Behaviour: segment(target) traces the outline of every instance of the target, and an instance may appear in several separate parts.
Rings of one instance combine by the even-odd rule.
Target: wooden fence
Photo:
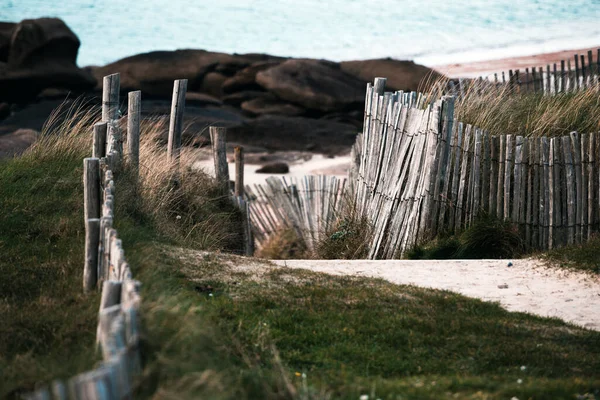
[[[132,377],[141,371],[139,344],[139,330],[140,282],[133,279],[118,233],[113,227],[114,217],[115,191],[114,178],[123,162],[123,139],[117,121],[119,86],[119,76],[115,74],[104,78],[103,121],[94,125],[92,157],[84,159],[85,256],[83,279],[83,289],[87,292],[102,288],[97,330],[97,344],[101,350],[103,362],[93,370],[79,374],[65,382],[57,380],[53,382],[50,388],[43,388],[25,397],[31,399],[55,399],[59,400],[100,399],[126,399],[132,397]],[[134,117],[129,120],[127,161],[137,166],[139,143],[139,118],[134,118],[139,112],[140,93],[135,92],[129,96],[130,112]]]
[[[83,279],[83,292],[91,292],[98,287],[102,288],[97,330],[97,345],[101,351],[103,360],[97,368],[77,375],[65,382],[56,380],[51,385],[24,396],[29,399],[84,400],[132,399],[132,378],[141,371],[139,344],[139,330],[140,282],[133,279],[118,233],[113,227],[114,217],[115,191],[114,179],[125,163],[135,172],[139,173],[140,124],[141,120],[141,91],[131,92],[128,96],[127,135],[125,139],[120,129],[119,118],[119,73],[103,77],[102,121],[93,126],[93,136],[92,157],[84,159],[85,256]],[[179,180],[179,162],[187,80],[175,80],[174,85],[166,156],[172,165],[173,185]],[[227,193],[229,181],[225,149],[225,128],[210,127],[218,181],[223,185]],[[248,216],[244,223],[246,254],[252,254],[253,249]],[[232,200],[248,215],[247,203],[240,195],[232,194]],[[127,152],[124,152],[124,141],[127,145]],[[238,169],[243,174],[243,164]]]
[[[330,176],[306,176],[298,180],[294,178],[289,179],[273,177],[267,178],[266,185],[245,186],[246,195],[248,200],[251,228],[258,248],[262,247],[273,235],[281,232],[286,229],[293,229],[310,251],[315,251],[315,247],[334,226],[343,204],[346,180]]]
[[[454,97],[446,97],[422,109],[406,103],[400,93],[384,93],[382,79],[378,77],[374,85],[367,85],[364,128],[353,149],[354,164],[350,173],[350,185],[356,210],[373,224],[375,234],[370,247],[369,258],[396,258],[412,246],[439,234],[457,232],[465,228],[482,212],[513,222],[529,246],[540,250],[587,240],[599,228],[600,176],[596,162],[599,156],[597,135],[573,133],[562,137],[526,137],[510,135],[493,136],[481,129],[454,121]]]
[[[466,91],[479,92],[493,90],[504,90],[507,86],[512,92],[525,93],[553,94],[569,92],[573,92],[600,84],[600,49],[597,49],[595,61],[593,51],[589,50],[586,54],[574,54],[572,59],[562,60],[558,63],[548,64],[544,66],[535,66],[521,70],[517,69],[494,74],[493,76],[480,77],[474,80],[461,79],[449,82],[449,94],[456,96],[462,96]]]

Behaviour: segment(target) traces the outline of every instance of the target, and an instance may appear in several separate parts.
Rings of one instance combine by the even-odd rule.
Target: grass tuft
[[[526,250],[525,244],[519,234],[518,228],[513,224],[488,215],[483,215],[476,220],[464,231],[460,235],[438,238],[428,243],[415,246],[406,253],[406,258],[413,259],[491,259],[514,258],[522,256]]]

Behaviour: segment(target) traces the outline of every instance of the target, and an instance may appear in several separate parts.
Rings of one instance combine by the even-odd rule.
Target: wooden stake
[[[543,218],[540,218],[540,222],[542,227],[541,233],[541,247],[544,249],[552,248],[549,242],[549,231],[550,219],[549,215],[552,211],[550,207],[550,200],[552,193],[550,187],[550,170],[549,166],[550,152],[548,138],[546,137],[541,137],[540,148],[542,168],[540,176],[541,180],[540,189],[540,195],[544,195],[540,202],[540,208]]]
[[[497,196],[496,194],[497,201],[496,205],[497,207],[496,216],[501,219],[503,219],[504,201],[504,185],[506,165],[506,135],[500,135],[499,140],[498,165],[499,163],[498,173],[497,188]]]
[[[387,83],[387,78],[377,77],[374,80],[374,92],[378,94],[379,95],[383,95],[385,91],[386,81]]]
[[[112,306],[120,304],[122,286],[122,282],[113,280],[107,280],[103,282],[101,299],[100,304],[100,311]]]
[[[117,120],[119,117],[119,102],[120,80],[120,75],[118,73],[106,76],[103,79],[102,111],[102,121],[107,122],[113,120]]]
[[[575,173],[575,186],[576,190],[575,207],[575,237],[576,243],[581,243],[581,231],[583,219],[583,192],[582,187],[583,185],[581,147],[579,134],[576,132],[571,132],[570,135],[572,147],[573,161],[573,165]]]
[[[236,172],[235,181],[235,196],[240,196],[241,198],[244,194],[244,158],[243,147],[237,146],[234,150],[235,168]]]
[[[579,79],[580,73],[579,62],[579,58],[577,54],[574,55],[575,67],[575,86],[577,90],[579,89],[580,85]]]
[[[589,138],[588,161],[587,167],[588,175],[588,219],[587,234],[588,240],[591,235],[594,228],[595,220],[595,210],[597,206],[595,202],[595,185],[596,179],[594,175],[595,167],[595,161],[596,135],[592,132]]]
[[[173,163],[178,165],[182,140],[183,119],[185,107],[185,97],[187,89],[188,79],[182,79],[174,81],[174,86],[172,98],[168,143],[168,160]]]
[[[560,90],[561,92],[565,92],[566,83],[565,70],[565,60],[561,60],[561,70],[560,79],[561,83],[560,86]]]
[[[582,53],[582,55],[580,55],[581,67],[581,73],[582,81],[581,85],[583,89],[584,88],[586,87],[586,72],[585,61],[585,57]]]
[[[112,120],[108,122],[107,133],[107,137],[108,141],[107,146],[107,155],[111,155],[114,157],[114,161],[117,165],[110,165],[111,169],[116,169],[118,165],[121,162],[123,153],[123,140],[121,131],[117,120]]]
[[[229,174],[226,150],[226,140],[227,128],[211,126],[210,129],[210,134],[212,146],[215,169],[215,176],[216,180],[225,190],[229,191]]]
[[[575,240],[576,210],[576,192],[575,175],[573,163],[573,157],[571,141],[569,136],[562,136],[562,146],[564,157],[566,176],[566,183],[567,205],[566,209],[567,215],[567,244],[573,244]]]
[[[94,125],[93,130],[93,147],[92,158],[103,158],[106,154],[106,146],[107,126],[107,122],[99,122]]]
[[[514,180],[513,201],[512,214],[511,218],[514,223],[518,223],[520,217],[520,213],[522,208],[521,189],[521,165],[523,161],[523,155],[524,139],[521,135],[516,137],[515,154],[514,171],[510,171],[514,174]]]
[[[99,158],[84,158],[84,218],[87,219],[100,218],[100,177]]]
[[[97,218],[91,218],[85,220],[85,258],[83,278],[83,284],[84,292],[89,292],[96,288],[97,281],[98,259],[99,238],[100,232],[100,220]]]
[[[511,189],[511,179],[513,164],[513,157],[514,143],[512,135],[506,135],[506,150],[505,165],[504,188],[504,194],[503,192],[504,200],[503,219],[506,220],[510,218],[510,211]]]
[[[135,91],[128,94],[128,113],[127,136],[127,145],[128,149],[127,156],[129,164],[137,170],[139,163],[139,153],[140,131],[141,103],[141,91]]]

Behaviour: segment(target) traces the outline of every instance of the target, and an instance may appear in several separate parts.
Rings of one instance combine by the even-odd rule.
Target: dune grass
[[[574,270],[580,270],[600,274],[600,235],[596,235],[587,242],[563,247],[551,250],[541,255],[542,258],[548,261],[551,265]]]
[[[71,106],[56,109],[45,125],[40,138],[22,157],[0,161],[0,342],[0,398],[16,398],[56,378],[65,379],[91,368],[100,360],[95,350],[95,339],[99,294],[83,295],[84,226],[83,219],[83,158],[90,156],[93,123],[99,119],[99,110],[80,101]],[[130,217],[150,226],[167,242],[190,245],[204,249],[237,251],[241,245],[238,212],[205,174],[186,168],[182,170],[177,187],[169,183],[172,175],[165,161],[164,151],[157,138],[165,127],[161,123],[147,122],[143,125],[144,138],[141,148],[143,159],[139,181],[134,181],[129,170],[123,171],[117,195],[117,208],[130,213]]]
[[[57,378],[66,378],[93,365],[95,361],[94,342],[99,297],[95,293],[85,297],[82,293],[82,276],[84,241],[82,186],[83,159],[91,142],[87,123],[95,117],[80,104],[74,108],[58,110],[45,127],[40,140],[20,158],[0,161],[0,385],[0,398],[14,398],[35,387],[36,383]],[[75,131],[80,135],[66,135]],[[59,134],[65,136],[56,141]]]
[[[578,91],[553,95],[546,95],[513,89],[506,85],[494,89],[493,84],[472,82],[467,88],[465,95],[458,98],[455,104],[455,120],[481,128],[488,131],[493,135],[501,135],[508,134],[537,137],[541,136],[552,137],[566,135],[573,131],[588,133],[600,131],[600,83],[595,83]],[[440,96],[447,84],[447,80],[438,80],[433,86],[431,98]]]
[[[431,241],[417,245],[406,252],[405,258],[412,259],[487,259],[518,258],[527,253],[527,249],[517,227],[511,223],[489,215],[481,215],[468,227],[463,231],[457,234],[449,236],[441,236]]]

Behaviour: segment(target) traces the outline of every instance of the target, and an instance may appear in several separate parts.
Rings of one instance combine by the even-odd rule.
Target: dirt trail
[[[338,275],[352,275],[381,278],[396,284],[405,284],[447,290],[487,301],[499,302],[503,307],[510,311],[526,312],[542,316],[556,317],[589,329],[600,331],[600,277],[585,273],[545,267],[541,261],[530,259],[512,261],[513,266],[508,266],[509,260],[380,260],[376,261],[356,260],[278,260],[273,262],[278,265],[293,268],[298,268]]]

